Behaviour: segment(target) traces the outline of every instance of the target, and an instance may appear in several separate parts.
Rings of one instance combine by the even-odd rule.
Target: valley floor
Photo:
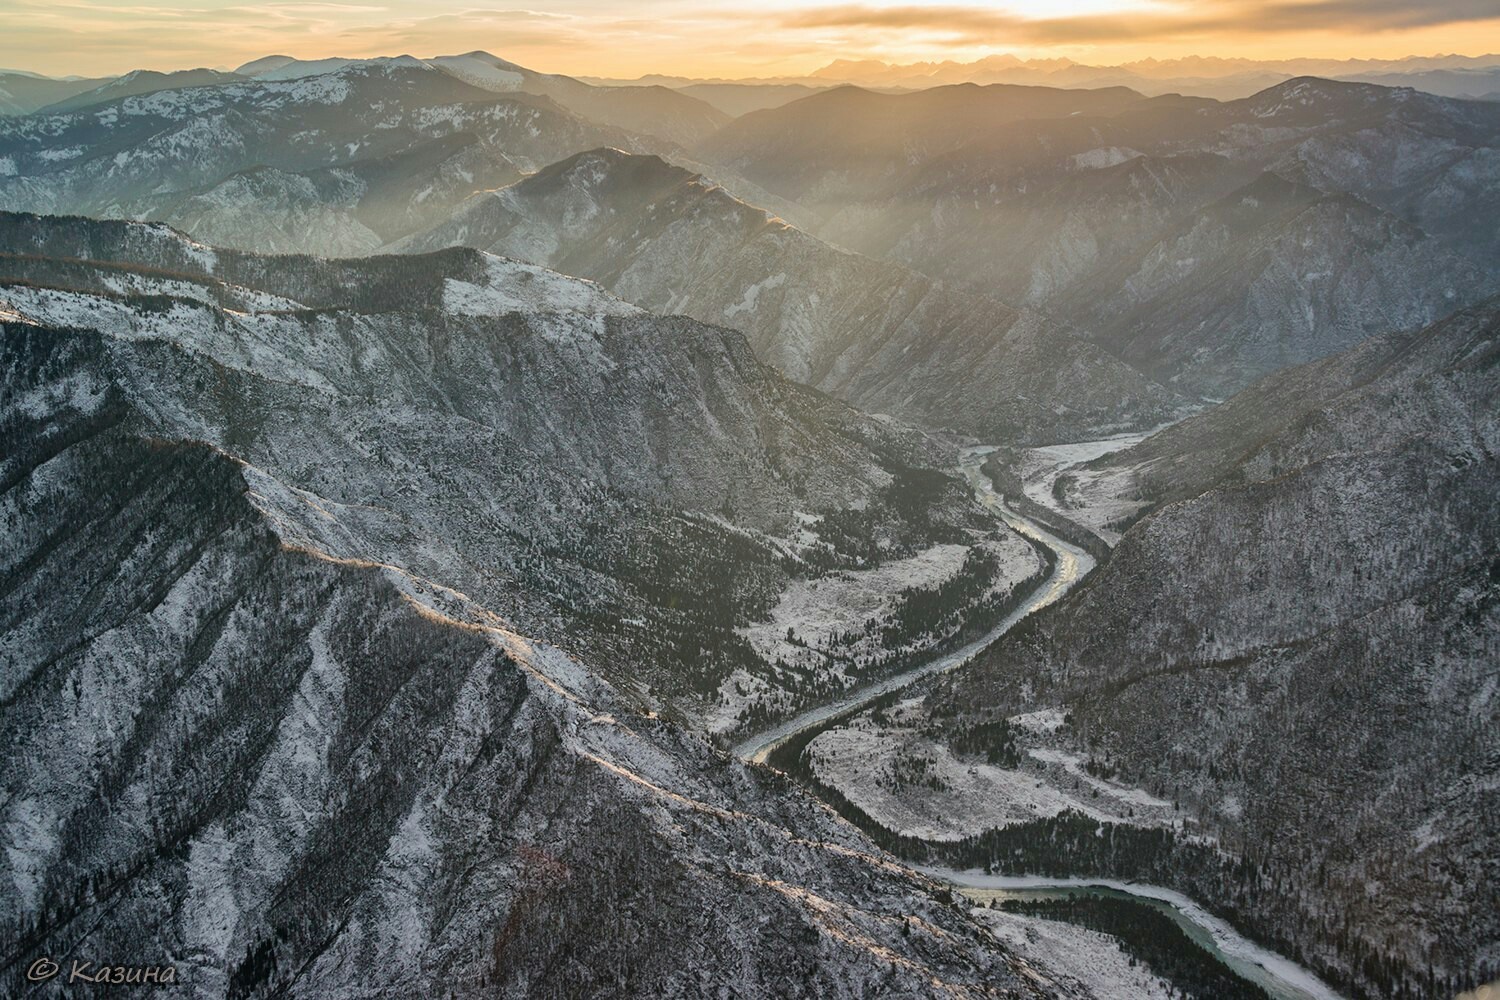
[[[1064,709],[1044,709],[1005,719],[1006,760],[986,761],[955,751],[917,696],[893,701],[897,694],[962,665],[1032,612],[1061,598],[1095,567],[1094,557],[1010,509],[980,468],[992,448],[975,447],[964,451],[961,468],[981,502],[1018,532],[1045,545],[1056,555],[1052,572],[1022,605],[979,641],[805,712],[738,744],[733,752],[744,759],[763,762],[801,742],[808,775],[894,835],[935,843],[953,843],[992,830],[1072,814],[1115,825],[1171,831],[1177,836],[1212,847],[1213,841],[1178,804],[1110,779],[1107,770],[1071,744]],[[955,885],[982,904],[974,913],[1003,942],[1076,975],[1087,969],[1085,986],[1110,997],[1152,998],[1173,995],[1174,987],[1126,957],[1123,943],[1104,933],[1058,921],[993,910],[984,904],[1015,890],[1103,887],[1166,907],[1199,946],[1230,970],[1277,1000],[1338,1000],[1339,994],[1299,964],[1256,944],[1185,895],[1165,888],[1107,879],[1003,875],[920,866],[920,871]],[[1028,498],[1072,519],[1079,513],[1053,496],[1052,484],[1071,467],[1135,444],[1147,435],[1124,436],[1025,451],[1022,481]],[[1119,511],[1085,508],[1089,516],[1074,521],[1111,543],[1119,538],[1102,525]]]
[[[1057,601],[1094,568],[1094,557],[1010,510],[979,468],[991,449],[977,446],[965,450],[960,467],[982,505],[1020,535],[1044,546],[1054,554],[1054,564],[1048,576],[1006,617],[982,637],[959,648],[813,708],[746,739],[734,747],[735,756],[763,763],[774,749],[794,735],[808,731],[922,680],[960,667],[1035,610]]]

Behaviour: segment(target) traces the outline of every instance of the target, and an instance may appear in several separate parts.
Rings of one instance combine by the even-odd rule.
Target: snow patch
[[[575,312],[593,315],[627,316],[640,314],[641,310],[615,297],[594,282],[563,275],[535,265],[486,254],[486,272],[481,283],[449,278],[445,280],[443,301],[445,310],[464,315],[497,315],[509,312]]]
[[[1056,786],[1034,772],[959,760],[947,747],[906,731],[860,727],[832,729],[813,739],[807,750],[815,775],[884,826],[902,834],[934,841],[954,841],[989,830],[1050,818],[1071,810],[1104,822],[1120,822],[1120,812],[1104,809],[1082,792],[1075,794]]]
[[[1065,713],[1063,709],[1057,708],[1049,708],[1013,716],[1008,720],[1011,724],[1038,734],[1049,734],[1054,733],[1064,725]]]
[[[1099,147],[1069,157],[1069,163],[1072,170],[1079,171],[1109,168],[1142,156],[1139,151],[1126,147]]]
[[[975,907],[971,914],[1012,951],[1054,973],[1062,972],[1084,984],[1090,995],[1113,1000],[1166,1000],[1176,994],[1170,985],[1130,959],[1121,949],[1116,939],[1107,934],[1064,922],[1024,916],[986,907]]]
[[[763,291],[780,287],[785,284],[788,276],[784,273],[779,273],[749,286],[739,302],[727,306],[723,311],[725,318],[731,318],[742,313],[753,313],[757,307],[759,297]]]

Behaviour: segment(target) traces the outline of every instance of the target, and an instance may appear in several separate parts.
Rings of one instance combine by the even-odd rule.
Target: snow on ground
[[[1115,818],[1026,772],[959,760],[945,747],[921,737],[863,728],[837,728],[819,735],[807,748],[813,769],[820,782],[836,788],[854,804],[883,825],[904,834],[934,841],[950,841],[991,829],[1055,816],[1071,808],[1105,821]]]
[[[318,60],[293,60],[283,65],[256,75],[256,79],[264,81],[273,81],[290,80],[332,73],[352,64],[356,61],[343,58],[327,58]]]
[[[448,71],[463,80],[496,92],[511,92],[521,90],[525,78],[519,73],[501,68],[471,54],[472,55],[445,56],[432,58],[428,62]]]
[[[1008,721],[1013,725],[1034,733],[1043,734],[1055,733],[1065,722],[1065,712],[1059,708],[1048,708],[1011,717]]]
[[[1113,798],[1147,808],[1171,809],[1171,803],[1151,795],[1143,790],[1121,786],[1095,777],[1083,770],[1083,759],[1080,755],[1050,748],[1031,748],[1027,750],[1028,755],[1044,764],[1057,765],[1064,771]]]
[[[834,632],[863,631],[866,621],[888,615],[904,588],[932,588],[958,574],[968,554],[969,546],[949,544],[933,547],[907,559],[891,562],[871,570],[840,572],[819,578],[795,580],[781,595],[769,620],[740,630],[763,659],[774,663],[778,658],[793,662],[821,662],[824,658],[813,650],[827,647]],[[788,629],[793,630],[797,641],[787,640]]]
[[[1133,468],[1100,472],[1075,468],[1099,457],[1129,448],[1162,428],[1151,431],[1117,436],[1105,439],[1033,448],[1023,451],[1021,474],[1025,494],[1033,501],[1058,512],[1093,532],[1112,546],[1119,541],[1120,534],[1106,526],[1139,510],[1144,504],[1127,498],[1132,494]],[[1066,499],[1060,501],[1054,493],[1054,484],[1064,472],[1068,475]]]
[[[1289,987],[1291,995],[1312,1000],[1345,1000],[1342,996],[1303,966],[1246,938],[1224,920],[1210,913],[1191,898],[1177,891],[1144,883],[1102,878],[1052,878],[1048,877],[991,875],[975,870],[960,871],[931,866],[917,866],[918,870],[929,876],[967,889],[999,891],[1035,888],[1101,887],[1168,904],[1186,923],[1195,925],[1206,933],[1232,970],[1260,985],[1274,984],[1278,990]]]
[[[853,644],[835,643],[835,635],[864,632],[869,620],[883,621],[897,607],[902,591],[911,588],[932,589],[957,575],[974,547],[981,547],[995,556],[1000,566],[988,592],[1006,593],[1041,569],[1039,561],[1030,546],[1012,533],[974,545],[939,544],[908,558],[886,563],[875,569],[837,572],[818,578],[795,580],[781,595],[768,620],[739,630],[764,660],[822,666],[829,659],[822,651],[837,645],[841,657],[869,656],[879,651],[879,632]],[[799,537],[817,538],[810,521],[799,519]],[[789,628],[795,639],[788,640]]]
[[[820,535],[816,529],[822,518],[803,511],[793,511],[797,526],[794,542],[798,547],[805,549],[816,545],[820,540]]]
[[[36,907],[42,898],[49,861],[56,856],[61,825],[55,807],[31,797],[10,802],[4,829],[7,841],[6,856],[11,884],[9,888],[26,907]]]
[[[786,280],[786,274],[781,273],[750,285],[745,291],[741,301],[726,307],[723,311],[725,318],[731,318],[740,313],[753,313],[757,307],[759,296],[764,290],[782,287]]]
[[[1167,983],[1138,964],[1133,964],[1114,938],[1106,934],[1068,923],[1023,916],[985,907],[975,907],[971,912],[975,918],[1012,951],[1057,976],[1056,970],[1065,970],[1093,995],[1111,1000],[1164,1000],[1174,995]]]
[[[299,308],[299,304],[291,300],[233,286],[219,286],[128,271],[113,272],[101,272],[101,283],[107,290],[119,295],[157,295],[194,300],[209,305],[217,305],[221,298],[221,289],[228,289],[245,304],[255,309],[275,310]]]
[[[901,605],[903,590],[934,588],[957,576],[972,552],[982,550],[995,558],[997,568],[983,596],[1005,595],[1043,569],[1035,550],[1018,535],[1005,532],[972,544],[942,544],[868,570],[843,570],[812,578],[795,579],[780,595],[767,620],[738,629],[765,664],[782,663],[812,672],[818,679],[849,687],[871,678],[857,674],[859,669],[877,670],[882,657],[919,655],[949,639],[951,634],[916,634],[898,649],[885,648],[882,631]],[[800,676],[775,669],[772,676],[755,678],[741,671],[724,680],[702,711],[710,732],[724,733],[737,727],[742,713],[756,705],[777,712],[794,706],[796,692],[777,684],[781,676],[801,680]],[[798,511],[794,531],[789,539],[771,539],[784,551],[794,555],[818,544],[818,517]]]
[[[530,313],[560,311],[613,315],[633,315],[641,313],[639,309],[615,297],[594,282],[562,275],[538,266],[494,255],[486,255],[487,273],[482,284],[446,278],[444,290],[444,308],[452,312],[468,315],[493,315],[518,311]]]
[[[704,724],[709,733],[718,734],[730,731],[739,724],[741,713],[754,705],[762,703],[774,694],[772,686],[764,679],[755,677],[744,670],[737,668],[721,683],[717,693],[717,700],[708,704],[704,716]]]
[[[1183,820],[1172,804],[1141,789],[1098,778],[1084,770],[1082,757],[1063,748],[1066,738],[1062,709],[1048,708],[1012,718],[1013,734],[1021,759],[1016,769],[992,765],[977,757],[959,757],[948,746],[927,736],[927,714],[920,698],[912,698],[876,717],[867,713],[817,736],[807,748],[815,775],[889,829],[930,840],[954,840],[990,829],[1048,818],[1072,809],[1103,822],[1180,827]]]
[[[1077,171],[1101,169],[1115,166],[1143,155],[1133,148],[1112,146],[1096,148],[1074,155],[1068,159],[1072,169]]]
[[[1064,467],[1083,463],[1133,446],[1156,432],[1158,428],[1151,431],[1114,436],[1102,439],[1045,446],[1028,449],[1029,453],[1060,467]]]
[[[1019,768],[1011,769],[957,756],[946,746],[926,737],[915,725],[877,724],[867,715],[844,727],[831,729],[815,738],[807,749],[815,775],[889,829],[928,840],[954,840],[991,829],[1048,818],[1072,809],[1103,822],[1126,822],[1148,825],[1177,823],[1171,804],[1134,789],[1097,779],[1078,768],[1075,761],[1051,760],[1035,749],[1028,751]]]
[[[212,247],[191,239],[163,226],[169,237],[177,242],[178,246],[202,268],[206,274],[215,274],[218,264],[218,255],[216,250]]]

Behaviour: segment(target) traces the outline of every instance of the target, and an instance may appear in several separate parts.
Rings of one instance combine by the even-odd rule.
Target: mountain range
[[[737,278],[715,286],[707,259],[694,262],[712,301],[696,301],[683,285],[682,198],[650,220],[629,185],[613,184],[601,218],[629,217],[660,236],[628,251],[637,258],[629,278],[572,246],[573,264],[537,251],[536,262],[581,270],[650,309],[676,309],[745,330],[766,359],[859,405],[989,437],[1002,429],[1036,437],[1144,426],[1181,400],[1225,397],[1261,374],[1335,352],[1389,329],[1414,329],[1496,290],[1492,154],[1500,140],[1500,112],[1491,106],[1366,85],[1297,79],[1240,102],[1145,97],[1124,87],[1089,91],[970,84],[891,96],[846,87],[728,120],[660,106],[656,90],[637,89],[637,110],[679,123],[657,132],[708,137],[688,148],[650,133],[597,124],[559,100],[606,118],[632,117],[607,104],[629,95],[553,78],[480,53],[442,59],[307,63],[270,59],[242,68],[253,80],[120,98],[89,111],[27,116],[0,123],[0,206],[165,220],[205,241],[271,253],[368,254],[387,247],[449,244],[490,192],[549,174],[541,168],[602,147],[658,156],[707,177],[720,231],[755,225],[757,200],[793,227],[832,246],[794,239],[817,262],[808,283],[832,304],[811,309],[798,290],[740,299],[784,271],[754,243],[714,266]],[[946,293],[921,308],[957,319],[928,323],[920,309],[901,331],[906,305],[884,308],[877,337],[854,336],[869,320],[853,312],[827,325],[840,293],[881,281],[884,297],[855,292],[867,313],[878,301],[929,302],[913,272],[940,280]],[[1007,356],[974,365],[975,327],[1015,332]],[[908,269],[851,282],[843,247]],[[937,366],[892,380],[880,351],[935,357]],[[1068,378],[1037,377],[1037,361],[1057,349],[1075,360],[1048,368]],[[996,362],[1016,371],[998,395],[974,387],[994,381]],[[639,183],[660,192],[678,184],[666,175]],[[593,254],[621,252],[596,232]],[[810,323],[825,343],[808,344]]]
[[[617,683],[648,707],[697,723],[721,710],[730,676],[764,689],[763,714],[789,707],[832,679],[809,677],[748,640],[741,630],[772,615],[779,594],[832,572],[857,575],[940,546],[952,575],[995,531],[957,482],[936,471],[951,464],[944,447],[905,427],[875,421],[787,380],[755,359],[742,335],[687,319],[650,315],[589,283],[466,248],[428,255],[327,261],[210,250],[160,226],[10,215],[1,265],[11,313],[48,325],[107,330],[140,370],[129,382],[149,412],[173,415],[152,434],[210,442],[306,493],[308,508],[328,515],[301,527],[306,545],[342,558],[403,567],[505,612],[527,634],[576,648],[603,673],[627,669]],[[871,627],[893,652],[948,637],[937,625],[906,624],[901,601],[873,614]],[[1017,586],[1009,566],[979,563],[971,602],[979,602],[990,584]],[[883,669],[881,657],[848,664],[848,683]],[[219,386],[210,397],[181,396],[207,384]],[[913,588],[942,583],[941,570]],[[720,728],[744,724],[731,712]]]
[[[1277,367],[1333,353],[1376,333],[1416,328],[1494,291],[1496,278],[1492,196],[1493,154],[1500,145],[1500,108],[1371,86],[1298,79],[1241,102],[1142,97],[1127,90],[1075,91],[963,86],[892,96],[845,88],[739,118],[712,138],[700,155],[797,204],[803,214],[790,219],[827,240],[1056,314],[1150,376],[1189,393],[1222,397]]]
[[[832,247],[729,194],[722,186],[654,157],[603,149],[574,156],[499,191],[479,195],[434,229],[401,242],[397,248],[427,250],[467,244],[596,280],[627,300],[659,313],[679,313],[744,332],[757,355],[796,380],[827,391],[869,412],[887,413],[928,426],[945,426],[986,439],[1056,440],[1104,429],[1141,429],[1161,423],[1186,402],[1035,310],[1018,310],[966,287],[950,287],[907,269]]]
[[[668,86],[713,102],[719,93],[728,101],[742,100],[752,92],[782,104],[813,89],[850,85],[889,91],[905,91],[969,83],[1081,88],[1125,86],[1153,96],[1173,93],[1224,100],[1239,99],[1299,76],[1410,87],[1440,96],[1493,100],[1500,95],[1500,55],[1410,57],[1398,59],[1330,59],[1310,58],[1271,60],[1213,57],[1149,58],[1117,65],[1092,65],[1058,57],[1025,59],[1002,53],[967,63],[952,61],[894,64],[875,59],[838,59],[806,76],[739,80],[698,80],[684,77],[650,76],[631,81],[589,78],[596,83]]]
[[[1083,995],[998,948],[927,882],[891,863],[777,775],[732,761],[649,706],[680,716],[691,701],[671,694],[692,672],[725,666],[701,645],[732,642],[736,586],[761,594],[789,576],[859,564],[848,551],[876,532],[887,552],[979,522],[941,475],[886,509],[879,499],[931,446],[790,383],[754,360],[741,336],[678,318],[652,317],[585,282],[468,249],[421,257],[319,262],[213,250],[160,226],[8,215],[0,294],[3,370],[4,639],[5,829],[25,834],[5,852],[4,979],[17,990],[34,954],[159,956],[200,992],[321,996],[420,991],[556,995],[598,990],[688,996],[730,978],[752,992],[859,996],[878,988],[993,996]],[[831,543],[777,543],[769,533],[796,506],[827,511]],[[691,919],[704,933],[685,950],[679,930]],[[672,666],[674,633],[691,659]]]
[[[1500,104],[1301,74],[1484,78],[1500,60],[1442,58],[1386,64],[1147,62],[1110,70],[998,57],[979,65],[838,65],[804,80],[612,83],[545,74],[480,51],[425,59],[262,58],[236,68],[62,80],[0,73],[0,738],[8,764],[0,775],[0,984],[17,993],[38,956],[161,957],[204,994],[230,996],[753,996],[1256,997],[1234,970],[1226,928],[1276,952],[1270,964],[1357,998],[1448,996],[1498,975],[1496,662],[1500,662],[1500,366]],[[961,899],[911,864],[947,864],[952,885],[1012,875],[1144,880],[1214,940],[1207,951],[1137,899]],[[1230,92],[1257,75],[1299,74],[1227,100],[1162,91],[1189,76]]]

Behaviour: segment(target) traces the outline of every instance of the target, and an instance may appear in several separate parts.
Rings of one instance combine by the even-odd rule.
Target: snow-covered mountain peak
[[[464,81],[498,92],[521,91],[525,82],[525,75],[519,68],[486,53],[477,51],[462,55],[433,57],[428,63]]]

